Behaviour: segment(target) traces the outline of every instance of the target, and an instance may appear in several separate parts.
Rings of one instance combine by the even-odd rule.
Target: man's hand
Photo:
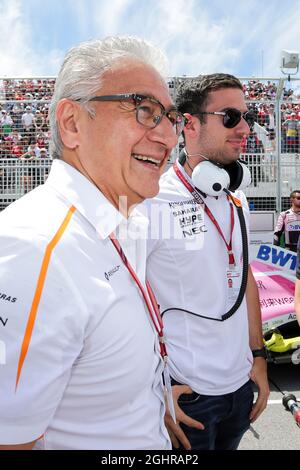
[[[267,401],[270,393],[268,381],[267,376],[267,363],[265,359],[257,356],[254,360],[250,375],[251,380],[255,383],[258,388],[258,397],[254,405],[250,414],[250,419],[252,423],[257,419],[262,412],[263,412],[267,405]]]
[[[178,399],[181,394],[189,394],[193,393],[192,389],[187,385],[173,385],[172,390],[173,398],[176,417],[176,424],[168,411],[167,410],[165,417],[165,424],[169,433],[172,443],[175,448],[179,448],[179,441],[186,450],[190,450],[191,446],[189,441],[180,426],[180,423],[184,423],[186,425],[200,430],[204,430],[204,425],[200,422],[193,419],[184,413],[178,404]]]

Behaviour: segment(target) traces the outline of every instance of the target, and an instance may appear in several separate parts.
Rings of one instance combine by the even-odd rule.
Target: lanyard
[[[113,232],[109,237],[120,257],[125,266],[128,270],[132,278],[136,284],[140,291],[142,295],[148,309],[150,316],[152,322],[159,337],[160,351],[162,358],[166,362],[167,358],[167,354],[166,347],[164,339],[163,330],[163,324],[160,313],[158,304],[156,300],[155,296],[149,282],[146,281],[147,294],[134,270],[130,264],[119,242],[115,237]]]
[[[235,265],[235,260],[234,255],[232,249],[232,238],[234,227],[234,211],[232,203],[229,200],[230,208],[230,221],[231,225],[230,234],[230,238],[229,242],[227,242],[223,233],[217,221],[210,210],[207,206],[202,198],[196,188],[192,186],[182,173],[179,168],[177,162],[174,162],[173,167],[176,174],[181,181],[188,190],[192,195],[198,204],[204,205],[205,212],[213,223],[224,242],[227,248],[229,265]]]

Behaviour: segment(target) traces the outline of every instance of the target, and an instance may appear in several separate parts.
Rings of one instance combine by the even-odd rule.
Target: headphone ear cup
[[[213,163],[209,161],[203,161],[196,166],[193,171],[192,176],[192,180],[195,187],[204,193],[210,196],[219,196],[222,192],[224,188],[228,189],[230,182],[230,178],[228,172]]]
[[[230,191],[234,191],[238,189],[244,189],[251,184],[251,174],[245,162],[241,160],[239,160],[225,166],[227,167],[223,168],[228,172],[230,180],[229,189]]]
[[[240,184],[239,189],[243,189],[242,190],[246,188],[251,184],[252,178],[251,173],[247,165],[243,160],[240,160],[236,162],[241,166],[243,174],[241,183]]]

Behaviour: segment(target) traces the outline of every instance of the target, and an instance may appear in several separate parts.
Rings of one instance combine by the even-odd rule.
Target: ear
[[[184,113],[185,118],[186,116],[187,122],[188,123],[186,123],[183,131],[185,135],[186,136],[192,138],[192,139],[197,137],[200,129],[200,123],[198,118],[188,113]]]
[[[79,135],[77,125],[79,118],[80,113],[80,109],[79,104],[71,100],[65,98],[60,100],[57,106],[56,111],[56,118],[59,128],[62,141],[65,146],[70,149],[74,149],[78,146],[79,142]]]

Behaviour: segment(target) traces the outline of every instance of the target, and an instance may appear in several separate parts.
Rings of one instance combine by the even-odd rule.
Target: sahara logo
[[[17,298],[15,297],[10,296],[12,295],[6,295],[8,294],[2,293],[0,291],[0,300],[2,300],[13,303],[17,301]]]

